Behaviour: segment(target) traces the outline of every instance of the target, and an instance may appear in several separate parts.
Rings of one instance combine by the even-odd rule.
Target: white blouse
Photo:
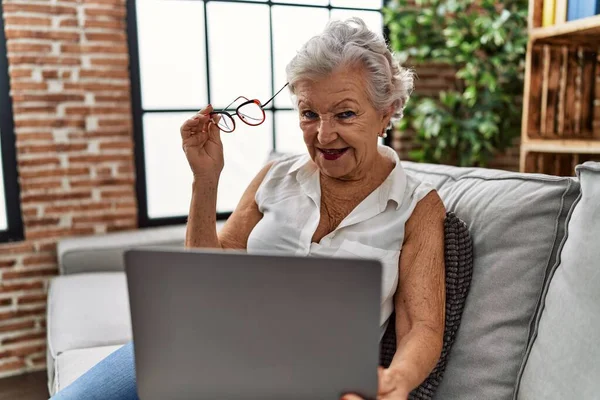
[[[362,201],[340,224],[335,230],[323,237],[319,243],[312,243],[312,237],[320,221],[320,172],[308,154],[289,157],[275,162],[266,175],[255,196],[256,203],[263,217],[250,234],[247,246],[248,253],[285,252],[295,255],[379,259],[383,266],[380,325],[382,337],[394,307],[393,298],[398,285],[399,259],[404,238],[405,226],[417,203],[434,188],[405,173],[396,152],[387,146],[379,146],[379,152],[395,162],[395,167],[385,181]]]

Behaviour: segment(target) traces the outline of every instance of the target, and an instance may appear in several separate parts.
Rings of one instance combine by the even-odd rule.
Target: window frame
[[[137,0],[127,0],[127,28],[130,62],[131,96],[133,120],[133,126],[134,150],[136,174],[136,194],[138,205],[138,224],[139,228],[181,224],[186,224],[188,216],[183,216],[152,218],[148,217],[148,201],[146,181],[143,121],[143,115],[148,112],[155,113],[196,112],[196,110],[176,108],[170,109],[144,109],[142,105],[141,76],[137,20]],[[206,68],[207,96],[210,104],[211,97],[209,43],[209,33],[207,11],[207,3],[212,2],[250,4],[263,4],[269,6],[269,29],[271,76],[271,94],[275,93],[279,88],[275,87],[274,58],[272,6],[282,6],[314,8],[332,10],[372,11],[382,13],[382,9],[371,9],[323,5],[301,4],[300,0],[294,3],[282,3],[270,0],[263,2],[244,0],[195,0],[203,2],[205,23],[204,28],[204,36],[206,52],[205,58]],[[277,129],[275,116],[278,111],[292,111],[294,108],[282,107],[277,107],[274,101],[264,110],[272,112],[272,137],[273,149],[277,148],[276,135]],[[232,212],[217,212],[217,220],[226,220]],[[384,145],[391,146],[392,140],[391,135],[384,139]],[[388,30],[384,23],[383,34],[387,41],[388,35]]]
[[[0,230],[0,243],[16,241],[20,241],[24,239],[23,223],[22,219],[20,201],[20,188],[18,178],[18,172],[15,147],[16,139],[14,130],[13,111],[12,102],[10,94],[10,79],[8,66],[7,47],[4,26],[4,15],[2,2],[0,2],[0,74],[5,75],[6,79],[0,81],[0,124],[0,142],[2,154],[2,160],[3,182],[0,183],[4,185],[5,200],[7,217],[7,230]]]

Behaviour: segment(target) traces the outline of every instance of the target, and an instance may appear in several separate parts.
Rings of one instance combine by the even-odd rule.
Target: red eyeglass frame
[[[235,115],[237,115],[240,120],[248,125],[253,126],[257,126],[262,124],[266,120],[266,115],[264,109],[283,89],[289,85],[289,81],[263,105],[258,99],[254,99],[250,100],[244,96],[239,96],[221,111],[214,111],[209,114],[210,116],[222,114],[227,115],[233,124],[233,128],[230,130],[225,130],[220,127],[218,128],[225,132],[229,133],[233,132],[236,128],[236,124],[232,114],[224,110],[226,110],[233,104],[239,100],[242,99],[246,100],[235,109]],[[253,103],[258,105],[262,113],[262,117],[261,121],[255,124],[251,123],[246,120],[247,116],[239,112],[240,108]]]

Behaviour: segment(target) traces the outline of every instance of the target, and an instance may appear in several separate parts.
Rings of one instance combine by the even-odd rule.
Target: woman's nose
[[[317,138],[320,144],[327,144],[333,142],[338,136],[334,123],[329,119],[322,119],[319,125],[319,129],[318,133]]]

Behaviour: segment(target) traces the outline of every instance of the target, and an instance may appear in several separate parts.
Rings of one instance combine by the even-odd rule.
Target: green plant
[[[393,0],[384,9],[385,22],[389,30],[390,45],[402,63],[409,59],[417,65],[415,69],[418,76],[418,65],[422,63],[448,64],[455,69],[457,78],[453,88],[440,93],[438,98],[429,98],[415,95],[407,104],[405,115],[397,127],[402,130],[413,129],[419,149],[411,152],[410,157],[418,161],[464,165],[485,166],[495,153],[509,147],[520,132],[524,66],[527,41],[527,0],[415,0],[416,5],[410,5],[407,0]]]

